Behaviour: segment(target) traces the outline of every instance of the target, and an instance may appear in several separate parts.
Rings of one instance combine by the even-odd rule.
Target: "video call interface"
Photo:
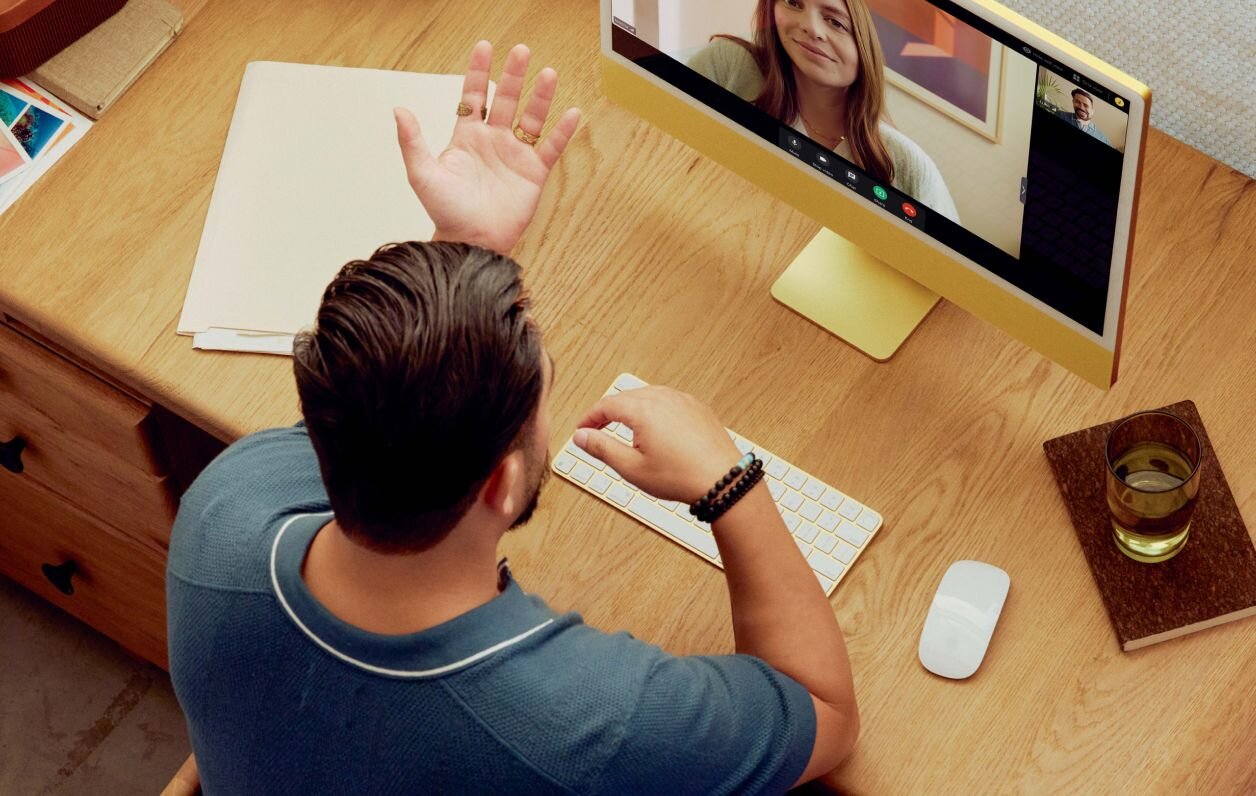
[[[945,0],[689,0],[680,4],[655,0],[612,0],[612,47],[617,53],[845,187],[1102,336],[1128,121],[1128,100]],[[832,88],[845,89],[846,112],[814,118]],[[867,80],[866,60],[874,59],[880,50],[882,80]],[[878,49],[859,39],[875,36]]]

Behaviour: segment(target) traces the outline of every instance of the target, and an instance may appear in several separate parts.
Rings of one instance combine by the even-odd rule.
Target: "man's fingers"
[[[473,47],[463,85],[462,100],[471,110],[470,115],[459,116],[456,124],[461,125],[474,123],[478,124],[483,122],[482,110],[486,108],[489,79],[489,73],[492,57],[492,44],[482,39]]]
[[[409,181],[416,190],[425,183],[428,170],[434,162],[424,138],[418,121],[408,109],[398,107],[394,109],[398,141]]]
[[[634,471],[635,460],[640,457],[640,452],[609,434],[586,428],[577,429],[573,437],[573,442],[592,456],[604,462],[617,471],[624,473],[630,473]]]
[[[557,82],[557,73],[552,68],[546,67],[539,74],[532,92],[524,111],[519,120],[519,127],[531,134],[539,137],[544,127],[555,94]]]
[[[505,65],[495,93],[488,119],[489,125],[511,127],[514,121],[530,57],[530,51],[523,43],[513,47],[507,57]]]
[[[567,110],[550,132],[536,147],[537,154],[547,170],[553,168],[574,135],[580,120],[580,111],[574,107]]]
[[[622,422],[630,427],[634,426],[635,411],[631,401],[625,393],[605,397],[595,404],[577,424],[578,428],[598,429],[606,426],[613,422]]]

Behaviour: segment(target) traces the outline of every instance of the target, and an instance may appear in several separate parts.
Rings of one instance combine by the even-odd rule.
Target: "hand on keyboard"
[[[577,445],[596,458],[602,460],[638,488],[661,499],[690,503],[702,497],[742,456],[726,429],[709,407],[690,395],[667,387],[650,386],[605,397],[586,414],[573,438]],[[596,430],[619,423],[632,429],[631,446],[620,441],[613,435]]]
[[[832,593],[882,526],[881,514],[784,458],[718,424],[711,410],[690,396],[665,388],[651,387],[631,373],[621,373],[602,400],[580,422],[581,427],[556,455],[552,464],[555,473],[721,568],[724,564],[711,526],[692,517],[688,506],[721,478],[739,455],[753,451],[765,462],[763,479],[785,525],[827,595]]]

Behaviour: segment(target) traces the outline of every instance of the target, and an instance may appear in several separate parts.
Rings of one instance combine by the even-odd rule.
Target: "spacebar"
[[[626,510],[653,525],[713,559],[718,555],[718,548],[713,537],[704,533],[674,514],[638,494],[634,496]]]

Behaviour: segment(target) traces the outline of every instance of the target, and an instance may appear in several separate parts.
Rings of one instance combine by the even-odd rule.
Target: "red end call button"
[[[916,218],[918,214],[917,210],[911,203],[904,202],[902,205],[902,212],[909,218]]]

